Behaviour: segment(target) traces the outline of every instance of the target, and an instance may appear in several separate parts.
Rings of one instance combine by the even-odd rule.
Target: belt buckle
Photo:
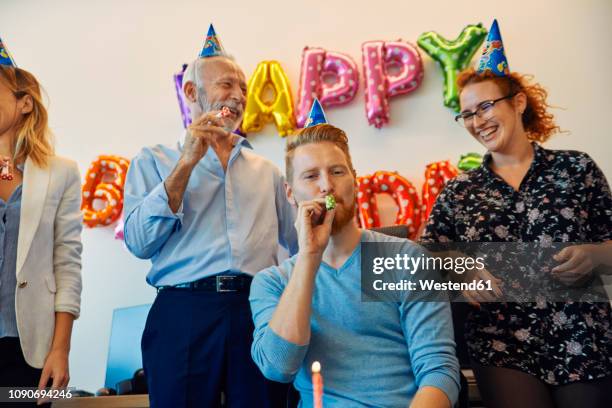
[[[223,276],[220,275],[216,276],[216,291],[219,292],[237,292],[237,289],[226,289],[222,287],[224,281],[230,280],[230,281],[237,277],[233,276]]]

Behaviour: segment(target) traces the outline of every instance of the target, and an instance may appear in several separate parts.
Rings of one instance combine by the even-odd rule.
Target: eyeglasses
[[[471,124],[475,115],[481,118],[489,118],[491,115],[495,104],[503,100],[512,98],[516,95],[515,93],[493,100],[485,101],[480,103],[477,107],[475,111],[469,111],[463,112],[455,116],[455,121],[463,126],[467,126]]]

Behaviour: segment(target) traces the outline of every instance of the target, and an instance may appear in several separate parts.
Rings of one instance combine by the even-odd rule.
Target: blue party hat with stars
[[[219,40],[211,22],[202,50],[199,55],[199,58],[204,58],[218,56],[224,56],[225,52]]]
[[[477,72],[482,73],[489,71],[498,76],[506,76],[510,73],[506,56],[505,56],[503,44],[497,20],[495,19],[491,27],[485,42],[485,47],[479,62]]]
[[[304,126],[305,128],[313,126],[320,124],[324,124],[328,123],[325,114],[321,105],[318,99],[319,98],[315,98],[312,105],[310,112]]]
[[[1,39],[0,40],[0,65],[3,65],[13,67],[17,67],[10,53],[9,53]]]

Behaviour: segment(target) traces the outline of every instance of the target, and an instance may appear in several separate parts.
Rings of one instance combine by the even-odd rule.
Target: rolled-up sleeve
[[[451,313],[449,304],[445,302],[411,301],[405,301],[400,308],[403,329],[407,343],[416,383],[419,388],[426,386],[432,386],[441,390],[446,394],[452,405],[457,401],[460,387],[459,363],[455,353],[455,343],[453,337],[453,329]]]
[[[164,181],[158,172],[152,154],[148,149],[144,149],[139,155],[132,160],[127,175],[124,194],[124,214],[126,214],[124,224],[124,239],[127,247],[132,254],[141,259],[148,259],[154,256],[165,243],[174,231],[180,229],[183,215],[183,208],[182,203],[177,213],[173,213],[169,206],[167,193],[164,185]]]
[[[54,222],[54,251],[53,256],[54,274],[57,291],[55,298],[55,312],[70,312],[77,319],[80,314],[81,293],[82,289],[81,262],[82,245],[81,240],[82,225],[81,200],[81,185],[79,171],[75,162],[71,162],[71,166],[67,170],[65,189],[59,203]]]
[[[279,268],[272,267],[258,273],[253,280],[249,299],[255,327],[251,352],[253,359],[265,377],[271,380],[281,382],[292,382],[300,368],[308,349],[308,345],[298,345],[290,342],[281,337],[272,330],[268,324],[277,306],[284,287],[281,282]]]

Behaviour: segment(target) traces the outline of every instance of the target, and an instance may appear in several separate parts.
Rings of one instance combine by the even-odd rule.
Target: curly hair
[[[470,68],[460,73],[457,79],[457,83],[460,93],[468,84],[478,83],[490,80],[495,82],[500,89],[506,94],[511,94],[522,93],[526,95],[527,101],[526,108],[522,115],[522,123],[529,140],[544,142],[548,140],[551,136],[560,131],[559,126],[554,122],[554,117],[547,109],[551,107],[546,101],[548,93],[540,84],[532,82],[533,76],[511,72],[509,76],[500,77],[490,72],[479,73],[472,68]]]

